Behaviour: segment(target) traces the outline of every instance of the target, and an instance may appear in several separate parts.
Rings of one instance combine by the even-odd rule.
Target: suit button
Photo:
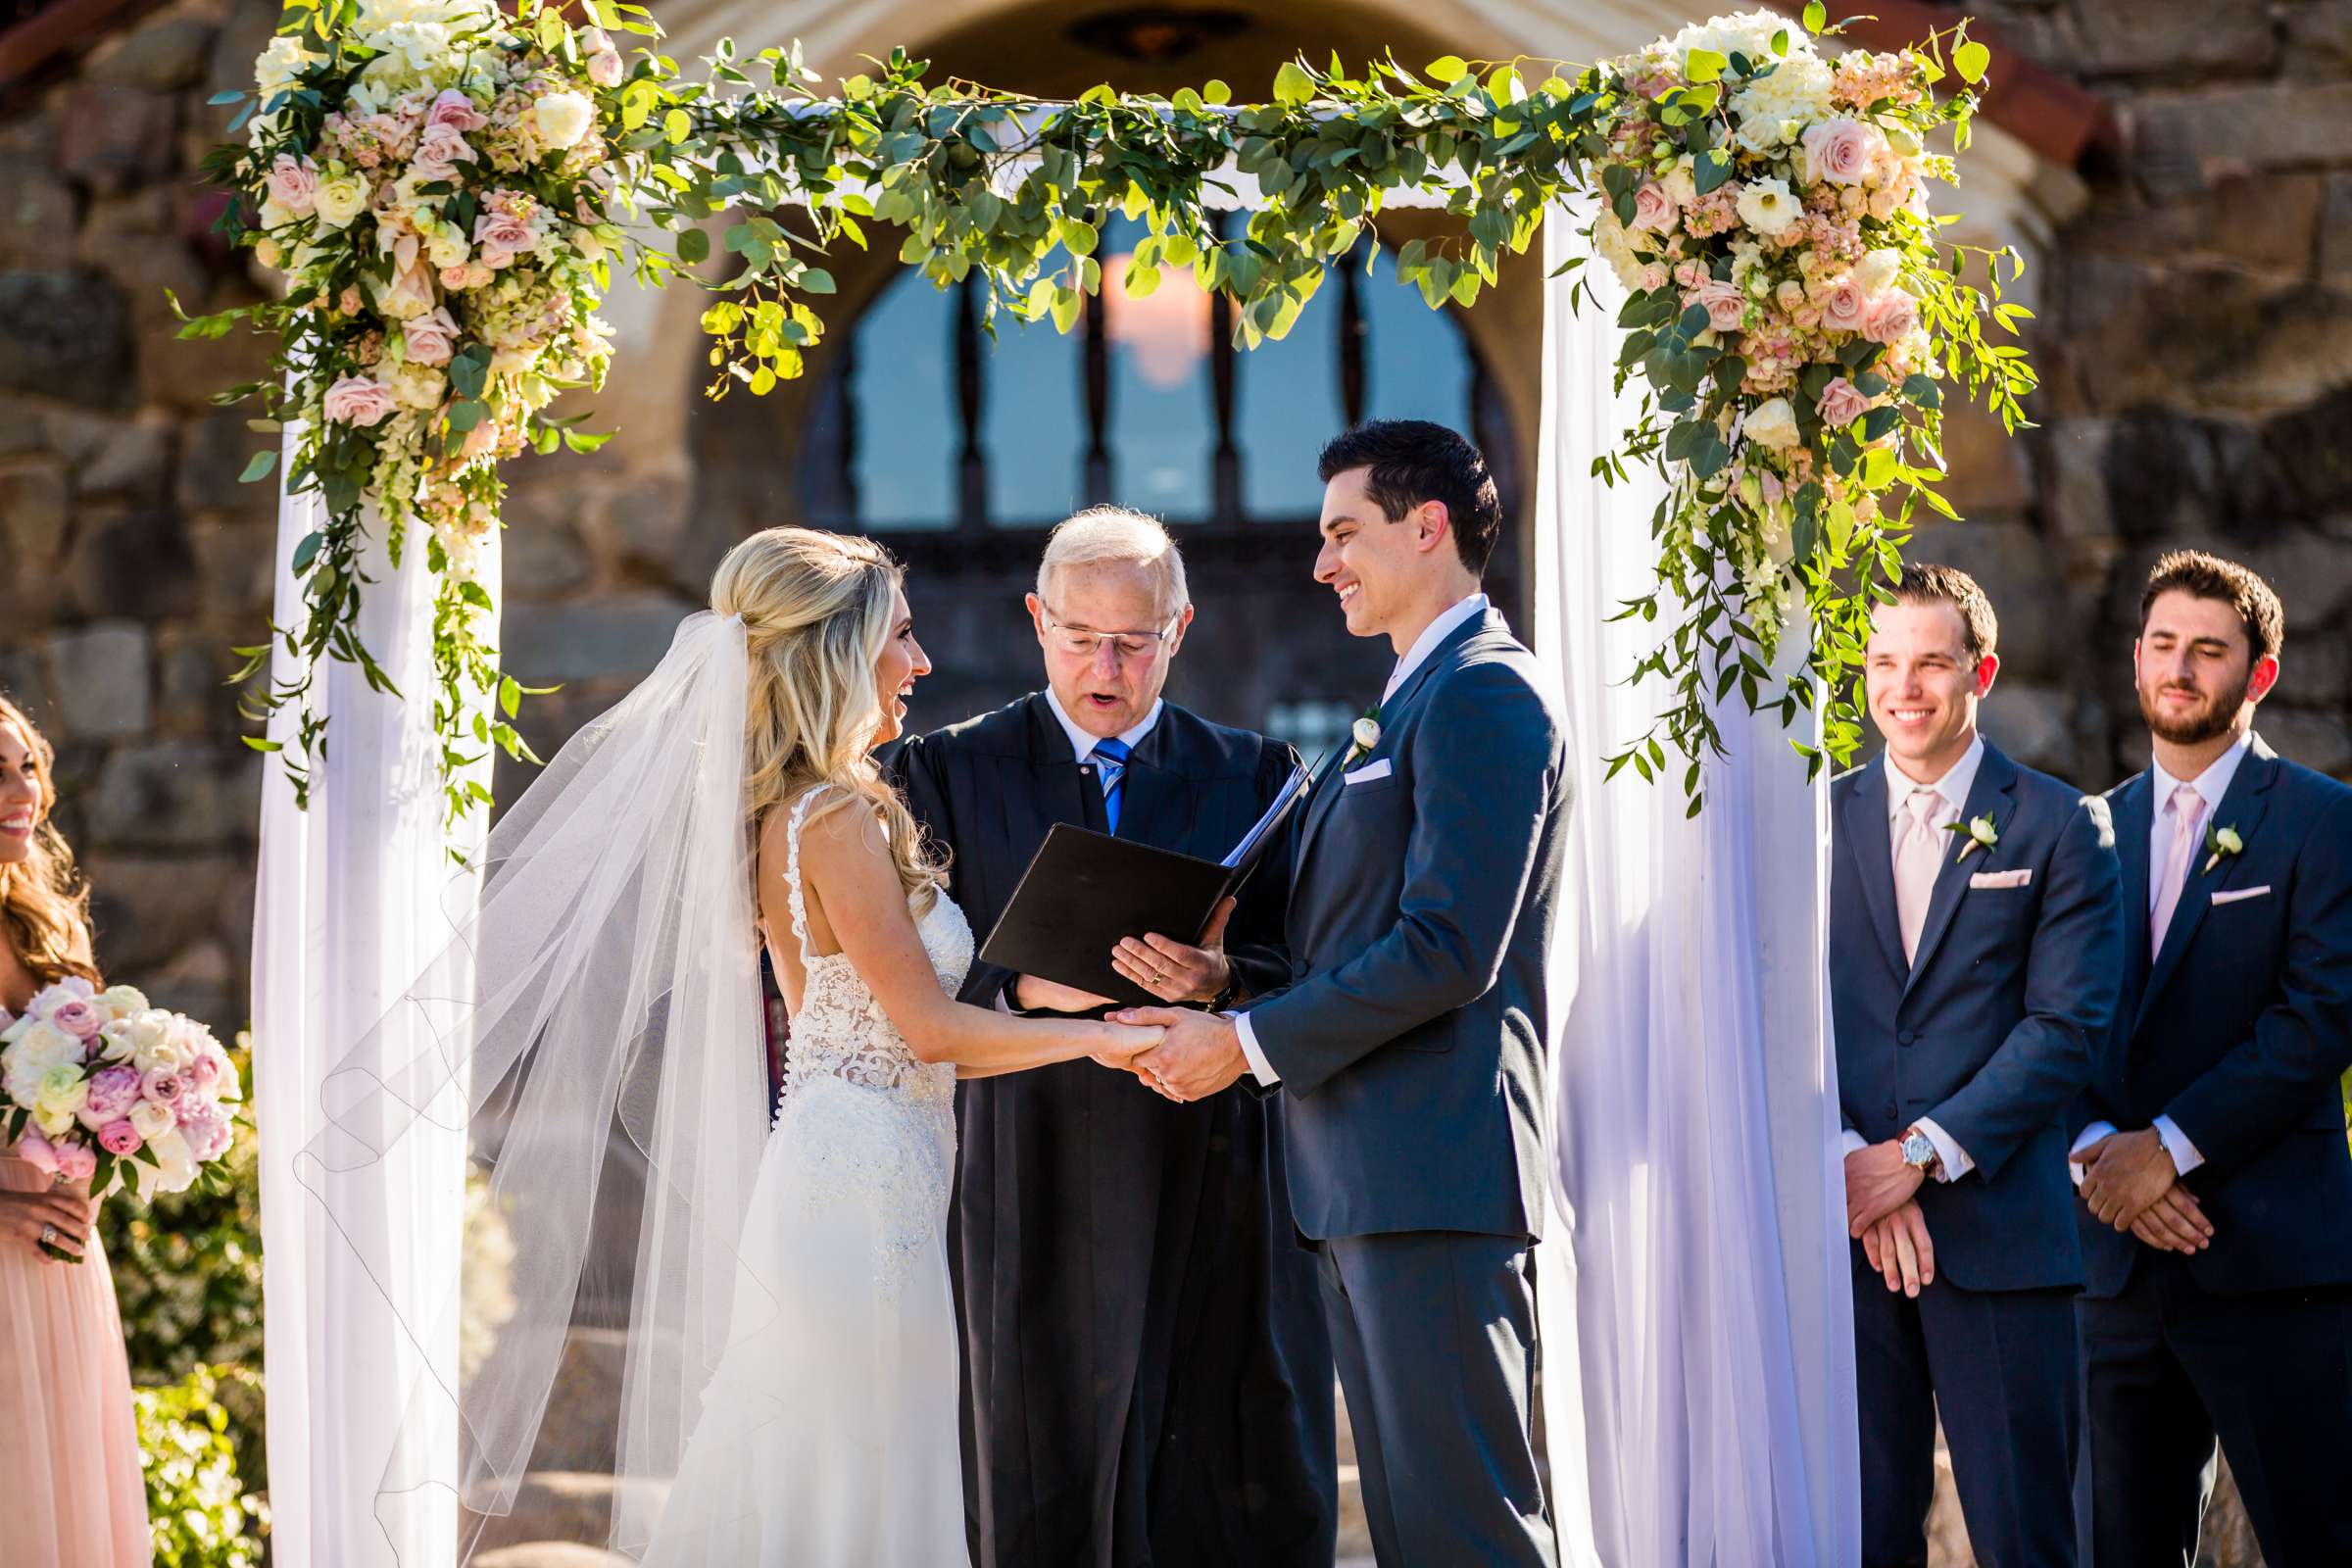
[[[1898,1032],[1898,1044],[1905,1046],[1913,1045],[1918,1038],[1915,1030],[1905,1029]]]
[[[1898,1112],[1898,1107],[1895,1102],[1889,1101],[1886,1105],[1885,1114],[1889,1117],[1895,1116]]]

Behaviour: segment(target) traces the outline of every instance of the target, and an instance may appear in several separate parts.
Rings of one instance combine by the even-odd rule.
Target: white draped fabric
[[[1827,780],[1809,784],[1775,716],[1748,716],[1736,696],[1721,717],[1730,756],[1707,765],[1703,813],[1687,821],[1679,767],[1655,787],[1626,771],[1603,787],[1604,756],[1642,731],[1659,705],[1655,687],[1621,680],[1665,625],[1608,620],[1651,583],[1651,514],[1664,487],[1646,468],[1612,490],[1590,471],[1639,413],[1640,382],[1613,394],[1621,292],[1599,262],[1548,283],[1537,488],[1535,646],[1557,665],[1571,715],[1576,803],[1553,995],[1568,1002],[1553,1071],[1559,1193],[1573,1220],[1540,1250],[1546,1420],[1566,1562],[1623,1568],[1852,1564],[1860,1548],[1848,1263],[1825,978],[1829,827]],[[1546,272],[1585,248],[1571,220],[1555,213],[1544,236]],[[1582,274],[1601,299],[1573,313],[1567,291]]]
[[[318,672],[315,706],[332,715],[330,748],[314,771],[308,811],[298,809],[285,772],[272,757],[264,789],[254,951],[255,1105],[261,1135],[269,1454],[275,1560],[285,1568],[425,1568],[455,1560],[458,1533],[455,1494],[407,1498],[378,1518],[385,1460],[403,1424],[409,1447],[457,1447],[454,1416],[438,1430],[418,1430],[408,1394],[424,1360],[352,1249],[331,1233],[329,1216],[294,1175],[294,1159],[322,1128],[320,1091],[333,1046],[362,1036],[448,940],[447,911],[466,894],[453,879],[431,723],[431,581],[419,540],[396,568],[378,548],[370,557],[360,635],[408,700],[371,693],[354,665],[332,662]],[[379,1201],[403,1238],[401,1278],[386,1283],[399,1299],[438,1299],[459,1278],[464,1194],[464,1142],[447,1131],[415,1138],[383,1165]],[[289,564],[323,512],[317,493],[280,497],[274,619],[297,624],[305,608]],[[280,643],[271,673],[282,683],[301,671]],[[290,741],[294,714],[273,717],[270,738]],[[284,448],[290,460],[300,432],[289,427]]]

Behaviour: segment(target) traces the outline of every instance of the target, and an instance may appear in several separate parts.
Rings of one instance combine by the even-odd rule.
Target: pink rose
[[[185,1091],[186,1081],[177,1071],[161,1068],[148,1071],[141,1083],[141,1094],[148,1101],[169,1106],[176,1106]]]
[[[1902,339],[1917,327],[1919,320],[1918,305],[1912,295],[1900,289],[1890,289],[1870,305],[1862,329],[1865,337],[1879,344],[1892,344]]]
[[[1830,426],[1841,428],[1856,420],[1869,408],[1869,399],[1855,388],[1848,378],[1840,376],[1828,383],[1818,401],[1817,409],[1824,422]]]
[[[385,315],[404,321],[423,317],[435,308],[434,271],[428,264],[419,260],[396,271],[390,285],[382,291],[379,302]]]
[[[1645,230],[1663,234],[1674,228],[1678,216],[1678,210],[1671,196],[1657,182],[1645,182],[1635,193],[1636,217],[1627,226],[1630,230]]]
[[[340,313],[349,316],[357,316],[365,304],[357,285],[347,285],[340,293],[337,303]]]
[[[323,412],[327,420],[368,427],[375,425],[394,412],[396,404],[388,386],[373,377],[347,376],[341,378],[328,389],[323,400]]]
[[[84,1114],[100,1126],[125,1116],[141,1097],[143,1088],[142,1077],[134,1067],[119,1063],[101,1068],[90,1076]]]
[[[99,1133],[99,1144],[110,1153],[119,1157],[132,1154],[142,1147],[143,1141],[130,1122],[125,1119],[112,1122]]]
[[[475,221],[473,239],[479,250],[481,263],[495,270],[510,264],[514,255],[532,248],[533,236],[527,223],[508,213],[489,211],[478,214]]]
[[[624,62],[619,54],[608,47],[590,56],[586,68],[590,82],[601,88],[611,88],[618,84],[625,73]]]
[[[298,161],[290,155],[281,154],[276,157],[267,179],[270,198],[296,219],[311,216],[318,180],[316,170],[308,160]]]
[[[1822,296],[1820,302],[1821,323],[1825,329],[1839,331],[1860,331],[1868,317],[1872,302],[1859,284],[1849,277],[1841,279]]]
[[[38,1130],[27,1130],[15,1147],[15,1154],[45,1175],[54,1176],[60,1173],[59,1151]]]
[[[422,182],[446,181],[456,177],[455,164],[460,160],[472,161],[476,158],[473,150],[455,127],[441,122],[430,126],[425,132],[411,166],[411,173]]]
[[[1842,115],[1809,128],[1802,137],[1808,182],[1826,181],[1840,186],[1853,186],[1863,180],[1885,143],[1885,136],[1875,127]]]
[[[86,1183],[96,1174],[97,1153],[86,1144],[75,1142],[57,1149],[58,1172],[70,1182]]]
[[[445,307],[437,307],[429,313],[407,322],[403,329],[405,358],[413,364],[434,367],[447,366],[453,356],[460,328]],[[448,283],[447,272],[458,269],[444,270],[443,282]]]
[[[180,1133],[189,1146],[192,1155],[200,1162],[214,1159],[224,1153],[233,1138],[233,1129],[229,1119],[216,1107],[207,1105],[196,1108],[183,1117],[179,1126]]]
[[[48,1012],[47,1021],[63,1032],[85,1042],[97,1037],[105,1020],[88,1000],[74,997],[53,1005]]]
[[[1683,302],[1686,308],[1694,305],[1703,306],[1708,312],[1710,327],[1719,332],[1739,331],[1743,322],[1746,304],[1745,297],[1737,286],[1726,280],[1709,279],[1685,294]]]
[[[488,119],[476,109],[466,93],[454,88],[443,91],[435,98],[426,117],[427,127],[446,126],[461,134],[479,129],[488,123]]]

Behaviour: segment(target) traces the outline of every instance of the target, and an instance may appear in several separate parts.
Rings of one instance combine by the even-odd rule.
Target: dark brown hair
[[[1355,468],[1367,468],[1366,491],[1388,521],[1399,521],[1423,503],[1435,501],[1446,505],[1458,556],[1472,575],[1482,578],[1501,532],[1502,516],[1497,489],[1479,448],[1455,431],[1430,421],[1375,418],[1333,438],[1320,455],[1317,473],[1323,482]]]
[[[1973,666],[1996,652],[1997,643],[1997,618],[1986,595],[1973,577],[1955,566],[1928,564],[1906,564],[1894,590],[1896,602],[1915,604],[1945,603],[1956,610],[1964,625],[1963,649]]]
[[[2140,604],[2140,627],[2143,633],[2155,601],[2166,592],[2181,592],[2231,606],[2238,614],[2249,643],[2253,662],[2279,655],[2283,645],[2284,612],[2276,592],[2261,576],[2242,564],[2199,551],[2175,551],[2160,558],[2149,576]]]

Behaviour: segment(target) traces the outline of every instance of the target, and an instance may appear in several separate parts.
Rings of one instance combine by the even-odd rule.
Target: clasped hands
[[[1933,1244],[1916,1195],[1925,1178],[1921,1169],[1903,1161],[1898,1141],[1891,1140],[1850,1152],[1843,1160],[1849,1235],[1862,1243],[1868,1262],[1883,1276],[1886,1288],[1916,1298],[1935,1278]]]
[[[1160,1031],[1155,1042],[1133,1052],[1114,1049],[1098,1052],[1093,1058],[1104,1065],[1134,1073],[1145,1086],[1172,1101],[1184,1102],[1211,1096],[1236,1081],[1248,1067],[1232,1021],[1186,1007],[1173,1006],[1131,1008],[1110,1014],[1107,1021],[1137,1029]],[[1232,974],[1222,941],[1237,901],[1221,901],[1197,946],[1156,934],[1122,940],[1112,952],[1112,966],[1122,977],[1167,1004],[1210,1003],[1225,992]],[[1022,975],[1013,983],[1013,998],[1022,1007],[1075,1013],[1111,1005],[1111,1000],[1032,975]]]
[[[2150,1128],[2113,1134],[2071,1155],[2072,1162],[2085,1168],[2080,1195],[2096,1219],[2158,1250],[2191,1253],[2207,1249],[2216,1230],[2194,1195],[2181,1181],[2159,1132]]]

